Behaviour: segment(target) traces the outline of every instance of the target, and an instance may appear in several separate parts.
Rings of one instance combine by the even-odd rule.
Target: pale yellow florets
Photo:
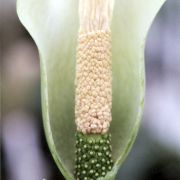
[[[112,118],[111,114],[112,100],[112,76],[111,71],[112,73],[111,66],[111,36],[110,32],[100,30],[84,34],[79,34],[77,53],[76,74],[76,79],[75,86],[76,84],[75,115],[77,127],[77,130],[84,133],[105,133],[108,131]]]

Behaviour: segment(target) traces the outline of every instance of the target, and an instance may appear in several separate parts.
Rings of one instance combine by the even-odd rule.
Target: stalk
[[[86,180],[96,179],[100,177],[104,177],[112,168],[113,162],[111,153],[112,149],[111,144],[111,136],[109,132],[109,129],[112,118],[111,112],[112,106],[112,73],[111,50],[111,32],[110,27],[113,10],[114,0],[79,0],[79,20],[80,24],[78,38],[75,85],[76,89],[75,94],[75,121],[77,126],[76,141],[76,151],[75,174],[77,180]]]

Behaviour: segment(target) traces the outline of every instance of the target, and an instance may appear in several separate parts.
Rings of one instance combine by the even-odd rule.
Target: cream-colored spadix
[[[76,79],[75,106],[75,115],[77,127],[77,130],[83,133],[104,133],[108,132],[112,118],[111,112],[112,106],[112,73],[111,36],[111,28],[110,28],[113,10],[114,1],[110,0],[80,0],[79,3],[79,19],[80,23],[78,37],[76,69]]]

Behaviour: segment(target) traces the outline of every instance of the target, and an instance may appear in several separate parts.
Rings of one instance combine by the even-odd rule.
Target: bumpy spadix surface
[[[79,29],[77,47],[76,75],[75,86],[75,116],[76,120],[77,130],[84,133],[84,134],[89,133],[97,134],[98,133],[103,134],[108,132],[112,118],[111,112],[112,106],[112,54],[111,27],[110,29],[114,5],[114,0],[80,0],[78,9],[79,13]]]
[[[111,135],[107,133],[102,135],[103,134],[87,134],[79,133],[79,131],[76,135],[76,150],[75,171],[75,176],[77,180],[85,179],[86,180],[94,180],[98,178],[99,177],[105,177],[106,173],[112,170],[113,165],[112,154],[111,139]]]
[[[90,32],[86,34],[80,34],[79,37],[78,42],[76,72],[76,95],[75,114],[76,118],[77,130],[84,133],[106,133],[110,127],[110,123],[112,119],[111,115],[112,99],[112,77],[111,46],[111,33],[100,30],[98,31]]]
[[[18,14],[21,21],[31,34],[37,45],[40,54],[41,64],[42,92],[43,112],[46,134],[51,151],[58,166],[67,180],[74,180],[73,170],[75,153],[74,155],[75,133],[74,110],[75,104],[74,99],[75,89],[74,85],[77,38],[79,24],[78,19],[78,1],[70,0],[18,0]],[[112,135],[112,155],[115,163],[111,171],[102,179],[107,180],[114,179],[118,169],[127,155],[136,136],[142,112],[144,92],[144,47],[146,35],[154,17],[165,0],[116,0],[115,5],[111,28],[112,34],[112,75],[113,79],[112,98],[112,121],[110,131]]]

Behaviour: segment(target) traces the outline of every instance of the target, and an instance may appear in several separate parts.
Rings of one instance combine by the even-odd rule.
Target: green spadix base
[[[104,177],[107,173],[107,172],[111,170],[113,165],[112,154],[111,155],[112,150],[111,143],[111,136],[109,133],[105,134],[83,134],[77,131],[76,136],[76,151],[75,172],[75,176],[77,180],[95,180],[100,177]]]

